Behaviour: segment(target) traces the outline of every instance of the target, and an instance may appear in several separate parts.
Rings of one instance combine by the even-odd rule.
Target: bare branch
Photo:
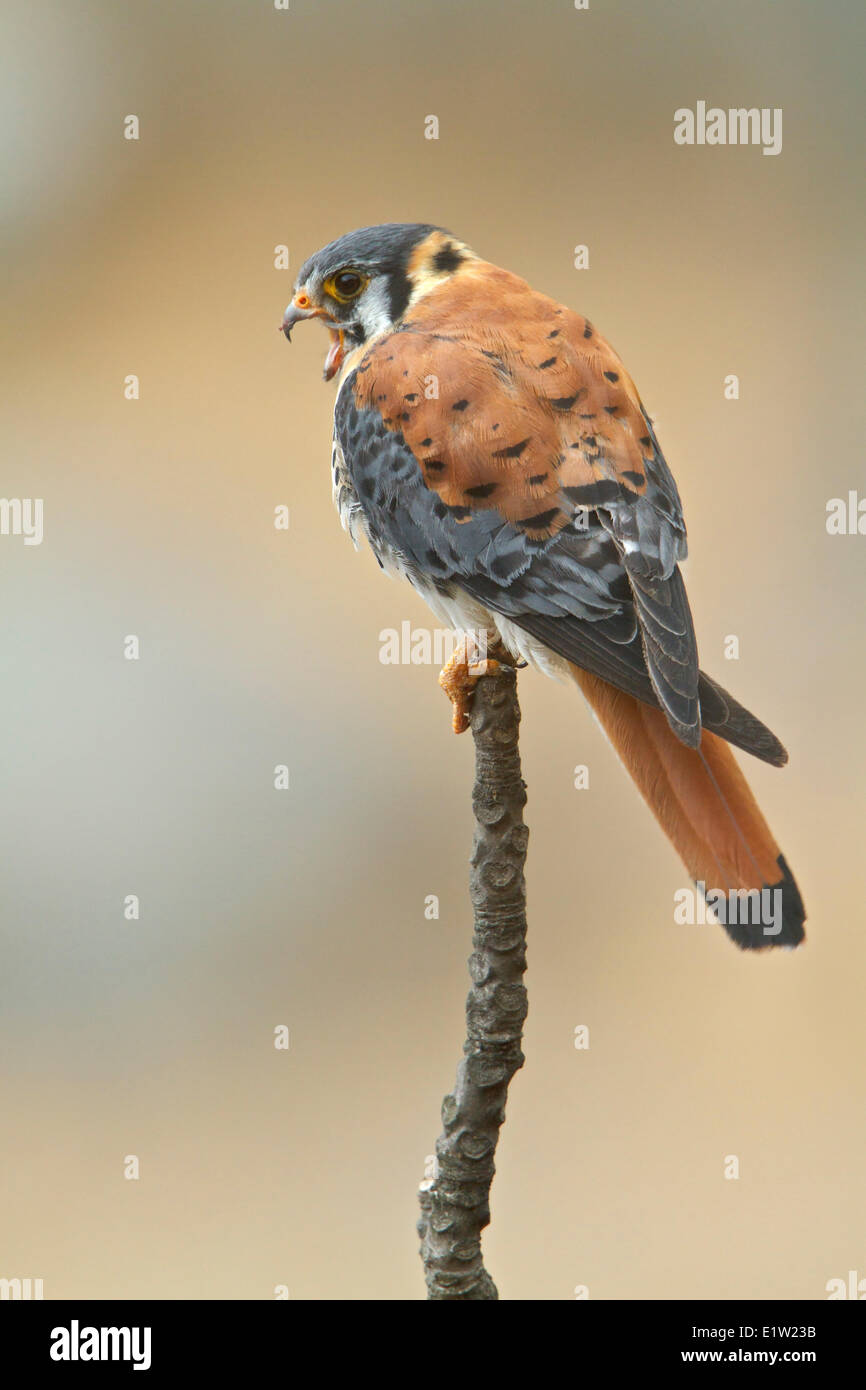
[[[515,670],[504,665],[498,674],[482,678],[477,685],[471,718],[476,764],[473,805],[476,822],[470,876],[470,893],[474,911],[473,952],[468,963],[472,982],[466,1004],[467,1036],[453,1092],[445,1097],[442,1108],[444,1131],[436,1143],[437,1176],[423,1183],[419,1195],[422,1212],[418,1227],[429,1300],[496,1300],[499,1294],[482,1261],[481,1232],[490,1221],[489,1194],[495,1169],[494,1158],[510,1080],[524,1062],[520,1043],[528,1005],[522,978],[526,967],[525,863],[528,835],[522,813],[527,798],[519,760],[519,711]]]

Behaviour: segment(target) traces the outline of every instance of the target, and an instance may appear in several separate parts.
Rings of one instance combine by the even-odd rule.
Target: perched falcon
[[[409,579],[441,621],[462,631],[483,633],[499,657],[575,680],[693,879],[718,896],[737,890],[774,889],[779,918],[724,922],[740,947],[794,946],[804,939],[804,909],[796,884],[728,745],[780,767],[788,757],[769,730],[699,668],[692,618],[678,562],[686,557],[686,534],[679,494],[635,385],[612,348],[587,319],[534,290],[520,278],[479,258],[468,246],[443,229],[428,224],[387,224],[354,231],[321,249],[303,265],[281,327],[287,338],[299,320],[319,318],[331,334],[324,379],[339,377],[334,419],[332,463],[335,502],[353,541],[363,532],[382,566]],[[455,703],[455,728],[462,729],[472,682],[497,667],[465,653],[443,671],[442,682]]]

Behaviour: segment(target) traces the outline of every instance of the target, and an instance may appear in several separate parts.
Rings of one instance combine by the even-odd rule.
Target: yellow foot
[[[453,731],[458,734],[464,732],[469,726],[469,714],[476,684],[483,677],[497,674],[501,667],[501,662],[491,658],[479,659],[478,647],[471,639],[462,638],[450,659],[439,674],[439,684],[453,704]]]

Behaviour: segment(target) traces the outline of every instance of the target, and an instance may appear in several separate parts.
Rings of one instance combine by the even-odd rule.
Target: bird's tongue
[[[324,379],[329,382],[340,369],[344,358],[343,335],[340,330],[329,330],[331,344],[325,361],[324,372]]]

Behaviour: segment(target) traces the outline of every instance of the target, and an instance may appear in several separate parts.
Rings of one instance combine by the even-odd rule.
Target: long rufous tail
[[[705,728],[699,749],[690,749],[675,736],[661,710],[647,705],[578,667],[572,665],[573,674],[622,761],[693,878],[704,890],[705,896],[733,940],[743,948],[757,949],[778,945],[795,946],[804,939],[805,912],[798,888],[728,744]],[[736,897],[747,891],[749,899]]]

